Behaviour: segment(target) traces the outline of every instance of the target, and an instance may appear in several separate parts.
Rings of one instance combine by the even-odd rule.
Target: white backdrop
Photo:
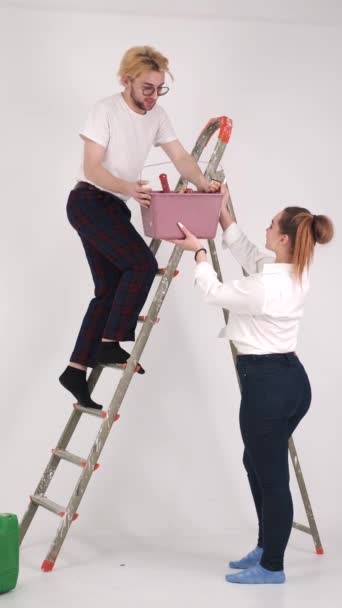
[[[2,284],[1,317],[2,423],[0,429],[0,454],[2,486],[0,511],[13,511],[21,516],[69,415],[72,401],[56,380],[66,364],[93,287],[79,239],[66,220],[65,207],[69,189],[73,186],[82,152],[77,132],[93,102],[120,89],[115,75],[122,55],[130,45],[152,44],[168,56],[175,79],[171,93],[161,101],[171,117],[180,140],[189,150],[208,119],[224,113],[234,119],[234,131],[223,161],[238,219],[250,237],[263,246],[264,230],[272,216],[286,204],[300,204],[331,216],[337,228],[333,244],[317,250],[310,295],[297,349],[310,375],[313,391],[312,409],[294,437],[321,535],[332,539],[339,525],[341,487],[340,428],[342,423],[339,386],[341,333],[339,315],[341,294],[338,265],[341,258],[340,225],[341,68],[341,29],[333,28],[191,20],[0,10],[1,131]],[[135,377],[121,410],[121,420],[114,428],[101,457],[101,467],[92,480],[80,508],[81,516],[72,533],[110,531],[143,537],[180,537],[253,527],[255,515],[241,462],[242,448],[238,426],[239,393],[228,344],[216,337],[223,323],[221,310],[205,306],[192,285],[193,258],[185,253],[181,263],[181,275],[172,285],[160,318],[142,358],[147,374]],[[68,498],[76,478],[72,466],[62,463],[47,496],[63,504]],[[86,456],[99,424],[95,419],[83,420],[69,449]],[[119,372],[106,371],[94,396],[109,403]],[[54,515],[39,512],[29,534],[54,534]],[[226,252],[219,255],[225,278],[240,277],[240,269]],[[296,519],[306,524],[295,480],[293,484]],[[161,151],[153,151],[149,163],[166,161]],[[131,201],[135,225],[141,228],[140,211]],[[172,246],[164,245],[159,257],[165,264]],[[156,180],[159,167],[145,170],[144,175]],[[165,170],[176,180],[171,167]]]

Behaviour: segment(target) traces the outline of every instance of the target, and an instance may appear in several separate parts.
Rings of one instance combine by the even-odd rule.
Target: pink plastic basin
[[[196,192],[179,194],[174,192],[167,193],[159,192],[151,192],[151,203],[149,208],[141,208],[143,227],[145,235],[153,238],[162,239],[172,239],[183,238],[184,236],[176,222],[180,222],[199,238],[211,239],[215,238],[223,195],[220,193],[208,193]]]

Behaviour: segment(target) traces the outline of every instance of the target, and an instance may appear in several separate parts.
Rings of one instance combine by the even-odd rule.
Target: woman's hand
[[[196,252],[199,249],[203,247],[203,245],[199,239],[194,235],[182,224],[178,221],[178,225],[186,237],[183,239],[178,239],[169,241],[179,246],[183,249],[188,251],[192,251]]]

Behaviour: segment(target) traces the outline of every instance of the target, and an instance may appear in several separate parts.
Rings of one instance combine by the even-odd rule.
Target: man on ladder
[[[134,341],[138,316],[146,299],[157,270],[156,258],[131,223],[131,213],[126,203],[131,197],[142,206],[149,206],[150,198],[148,182],[139,179],[147,156],[152,146],[160,146],[171,160],[183,178],[194,184],[199,190],[208,191],[215,188],[202,173],[193,157],[188,153],[177,139],[167,114],[157,103],[158,97],[166,94],[170,89],[164,84],[166,72],[172,79],[167,58],[150,46],[130,48],[122,58],[119,75],[124,91],[97,102],[91,111],[80,135],[84,141],[84,157],[77,184],[68,197],[67,211],[69,220],[80,236],[95,284],[95,296],[90,303],[82,323],[76,343],[68,365],[58,380],[68,389],[82,406],[103,409],[90,396],[86,375],[87,367],[93,367],[97,364],[124,364],[131,355],[119,345],[122,341]],[[139,365],[136,372],[144,373],[143,368]]]

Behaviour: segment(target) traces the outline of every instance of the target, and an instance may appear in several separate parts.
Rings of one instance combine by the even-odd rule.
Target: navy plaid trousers
[[[149,248],[130,222],[131,213],[126,204],[116,196],[86,184],[82,187],[72,190],[68,198],[67,209],[68,219],[81,238],[95,285],[95,296],[90,302],[82,323],[73,353],[70,358],[71,362],[93,367],[96,363],[96,353],[102,338],[118,341],[133,341],[135,337],[135,330],[139,314],[148,294],[158,268],[156,260]]]

